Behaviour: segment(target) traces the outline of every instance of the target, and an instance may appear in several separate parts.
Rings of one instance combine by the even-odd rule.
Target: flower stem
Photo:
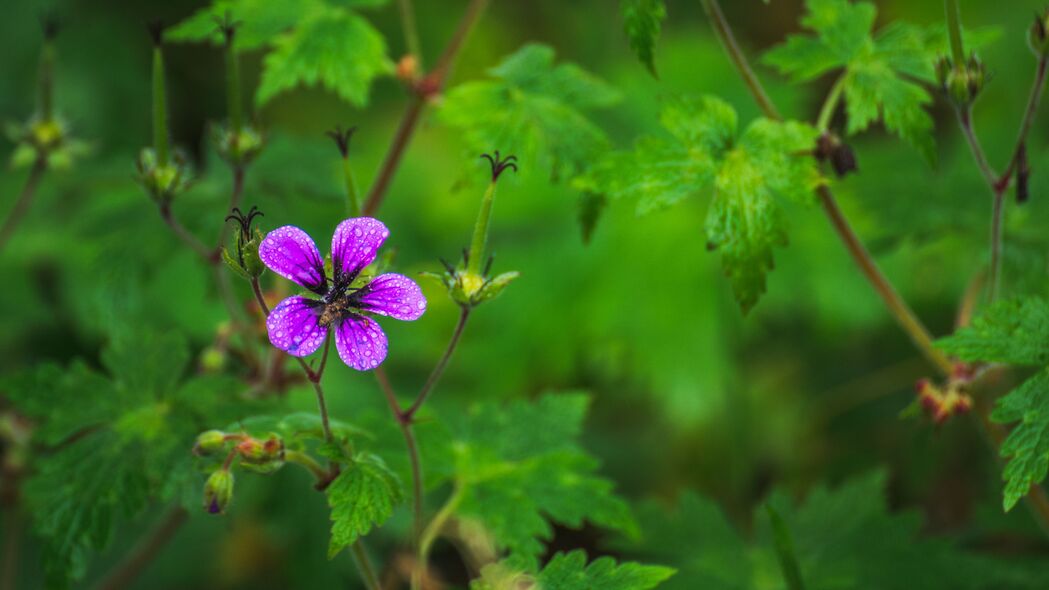
[[[765,91],[738,44],[717,0],[701,0],[701,4],[706,12],[721,43],[754,98],[767,117],[776,120],[782,119],[777,110]]]
[[[464,494],[464,486],[456,481],[453,493],[427,526],[420,540],[417,551],[418,566],[412,572],[411,586],[412,590],[421,590],[423,577],[428,570],[428,561],[429,553],[433,543],[447,522],[455,512]]]
[[[970,108],[956,108],[957,117],[967,143],[979,169],[984,178],[993,191],[996,191],[996,186],[999,178],[989,162],[974,129]]]
[[[314,459],[310,456],[302,452],[293,450],[286,450],[284,453],[284,461],[297,464],[305,468],[316,478],[318,482],[324,482],[329,477],[329,473]]]
[[[229,121],[229,131],[233,134],[238,134],[242,131],[243,120],[241,100],[239,59],[232,36],[231,34],[226,44],[227,93],[227,105]]]
[[[817,130],[821,132],[827,131],[829,127],[835,111],[840,101],[844,87],[845,78],[842,76],[835,82],[827,96],[820,110],[816,124]]]
[[[423,507],[423,476],[418,448],[412,428],[412,423],[406,419],[383,367],[380,366],[374,370],[378,382],[405,440],[411,466],[413,489],[413,526],[412,545],[417,549],[422,531]]]
[[[176,506],[167,512],[158,525],[144,536],[128,557],[106,575],[96,586],[96,590],[117,590],[129,586],[158,555],[184,523],[188,520],[188,512],[180,506]]]
[[[476,275],[480,274],[486,245],[491,214],[497,182],[493,180],[485,190],[474,229],[471,245],[468,256],[467,272]]]
[[[1049,63],[1049,58],[1043,56],[1038,59],[1035,77],[1021,123],[1015,147],[1011,158],[998,184],[1006,183],[1018,165],[1025,142],[1034,120],[1044,87]]]
[[[378,211],[417,125],[418,120],[425,106],[427,97],[417,93],[411,97],[379,172],[370,190],[362,210],[363,215],[372,216]],[[434,69],[426,77],[427,85],[435,95],[443,87],[465,41],[474,27],[490,0],[471,0],[455,32],[442,53]]]
[[[154,47],[153,56],[152,88],[153,96],[153,114],[154,151],[158,167],[166,167],[169,162],[169,145],[165,83],[165,71],[163,53],[159,44]]]
[[[350,546],[350,550],[362,579],[367,589],[368,590],[381,590],[381,586],[365,549],[362,541],[359,539]]]
[[[961,67],[964,62],[964,51],[962,41],[960,20],[957,0],[945,0],[945,7],[949,36],[949,40],[955,67]]]
[[[421,49],[412,0],[398,0],[398,9],[407,50],[410,55],[414,56],[421,67],[422,59]]]
[[[456,327],[444,353],[430,374],[413,403],[402,415],[410,422],[416,413],[425,402],[447,366],[460,340],[470,315],[470,307],[463,306]]]
[[[178,221],[174,216],[172,211],[170,202],[166,201],[162,201],[159,205],[159,210],[161,217],[177,237],[186,245],[206,261],[210,263],[212,258],[213,252],[183,226]]]
[[[0,251],[11,237],[28,210],[39,183],[47,168],[46,156],[39,154],[30,171],[22,190],[17,199],[13,208],[0,228]]]

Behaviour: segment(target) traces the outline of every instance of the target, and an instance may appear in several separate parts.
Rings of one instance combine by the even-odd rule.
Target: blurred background
[[[628,499],[669,498],[689,488],[717,501],[745,532],[754,506],[774,485],[801,497],[810,487],[886,467],[891,506],[922,509],[925,530],[981,537],[991,550],[1045,555],[1049,548],[1024,510],[1001,513],[999,468],[972,419],[953,420],[940,428],[900,414],[914,400],[914,382],[933,373],[897,328],[816,209],[790,208],[791,245],[778,253],[766,296],[744,319],[702,234],[706,198],[638,218],[631,203],[612,203],[587,244],[578,227],[578,194],[521,161],[522,174],[504,176],[497,199],[490,243],[496,252],[495,271],[519,270],[522,276],[500,299],[478,310],[432,403],[448,409],[478,399],[528,398],[549,390],[587,390],[595,398],[584,441]],[[151,19],[179,22],[204,4],[197,0],[151,2],[7,0],[0,23],[0,119],[22,120],[33,111],[41,13],[52,11],[59,17],[57,106],[93,152],[70,171],[47,176],[28,216],[0,257],[0,371],[15,371],[42,360],[98,362],[98,351],[115,325],[145,325],[186,334],[197,353],[212,343],[226,315],[205,267],[169,233],[134,178],[136,152],[150,141],[150,42],[143,25]],[[875,129],[853,140],[860,172],[836,184],[841,204],[896,285],[938,336],[951,331],[958,301],[986,251],[989,197],[947,106],[939,97],[933,109],[939,160],[931,167],[911,148]],[[610,0],[495,0],[470,39],[449,85],[474,78],[528,41],[542,42],[622,90],[622,101],[593,115],[620,148],[657,129],[660,98],[680,93],[714,93],[734,104],[744,122],[759,114],[713,37],[698,2],[671,0],[657,52],[658,80],[649,75],[628,49],[617,4]],[[301,473],[241,479],[236,510],[223,519],[195,517],[137,583],[140,588],[268,588],[346,585],[355,580],[350,559],[325,560],[328,514],[321,495],[304,493]],[[344,212],[338,154],[324,132],[337,124],[359,126],[351,147],[359,185],[370,186],[407,98],[395,78],[375,83],[368,108],[355,109],[324,90],[304,89],[282,95],[254,114],[269,143],[249,172],[244,201],[265,211],[261,228],[298,224],[323,243]],[[481,192],[459,181],[485,169],[452,131],[434,121],[431,110],[410,146],[382,211],[400,272],[435,271],[468,243]],[[194,161],[202,179],[174,205],[184,224],[210,242],[222,224],[230,174],[207,145],[206,124],[225,115],[222,50],[202,44],[171,44],[167,50],[171,135]],[[981,53],[993,76],[976,108],[976,127],[995,165],[1003,164],[1011,147],[1035,66],[1023,36],[1041,0],[961,1],[965,25],[1001,31]],[[1045,239],[1035,231],[1049,200],[1048,116],[1040,116],[1031,135],[1032,198],[1028,206],[1008,207],[1007,291],[1045,293]],[[386,367],[399,391],[417,389],[443,349],[459,312],[439,285],[426,282],[430,311],[417,323],[385,322],[392,348]],[[724,2],[743,46],[754,56],[799,29],[800,0]],[[332,414],[350,420],[383,415],[384,403],[371,377],[337,365],[325,376]],[[454,28],[465,3],[460,0],[416,1],[423,50],[431,64]],[[759,73],[787,116],[813,120],[831,80],[798,89],[759,65]],[[941,2],[878,1],[879,23],[902,19],[921,24],[943,21]],[[390,5],[366,14],[385,35],[394,61],[405,51],[395,9]],[[118,560],[136,538],[137,524],[122,532],[89,570],[89,581]],[[25,170],[0,172],[0,211],[8,211],[25,177]],[[559,530],[553,546],[600,546],[599,532]],[[246,97],[257,85],[260,55],[248,52],[243,59]],[[34,546],[24,546],[23,587],[34,587]],[[301,385],[290,392],[292,403],[312,412],[313,394]],[[403,532],[409,525],[403,509],[388,528]],[[435,557],[456,567],[450,548]],[[251,293],[238,281],[238,295],[247,303]],[[0,159],[8,159],[12,144],[2,143]]]

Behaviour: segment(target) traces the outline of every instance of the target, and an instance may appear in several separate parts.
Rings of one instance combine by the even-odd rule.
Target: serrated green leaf
[[[450,90],[445,97],[438,115],[443,122],[459,130],[472,153],[499,151],[517,155],[523,173],[543,171],[555,179],[571,178],[609,145],[605,133],[585,116],[586,111],[609,106],[619,99],[618,92],[602,80],[573,64],[554,64],[554,50],[546,46],[531,44],[523,47],[490,70],[491,79],[464,83]]]
[[[183,21],[165,31],[165,39],[178,42],[209,42],[219,45],[224,44],[224,38],[216,23],[228,16],[239,23],[235,38],[236,48],[242,51],[257,49],[270,44],[277,36],[296,25],[304,14],[318,9],[322,4],[317,0],[215,0],[211,6],[199,10]]]
[[[908,77],[915,76],[930,80],[932,64],[936,56],[930,32],[911,25],[896,22],[874,36],[872,32],[877,10],[872,3],[843,0],[806,0],[807,12],[800,22],[812,35],[792,35],[783,43],[765,54],[763,60],[796,81],[812,80],[830,71],[841,69],[847,117],[846,131],[851,135],[865,130],[876,120],[882,120],[886,128],[918,149],[929,162],[934,161],[935,153],[932,135],[933,123],[925,108],[932,100],[926,89]]]
[[[400,481],[379,457],[368,453],[356,455],[352,464],[347,466],[325,491],[331,511],[332,529],[328,552],[329,559],[387,520],[392,514],[394,506],[403,500]]]
[[[281,92],[300,86],[319,85],[334,92],[343,99],[357,106],[366,106],[371,83],[376,77],[391,71],[392,66],[387,57],[385,41],[380,33],[366,20],[350,11],[329,9],[317,11],[305,19],[293,30],[283,34],[275,40],[273,51],[267,54],[255,102],[261,106]]]
[[[778,197],[808,203],[820,179],[814,160],[808,156],[817,135],[812,128],[796,122],[778,122],[762,119],[755,121],[738,137],[736,113],[725,101],[712,97],[678,99],[667,103],[660,121],[674,139],[642,138],[631,152],[612,152],[575,182],[577,188],[618,198],[637,198],[639,214],[671,204],[713,188],[714,197],[707,215],[705,228],[708,246],[721,252],[724,271],[744,312],[753,307],[765,290],[765,277],[773,266],[773,248],[787,244],[786,227]]]
[[[621,0],[621,11],[628,40],[631,48],[653,76],[657,76],[654,60],[654,47],[661,33],[661,23],[666,17],[666,8],[663,0]]]
[[[1006,483],[1003,493],[1003,508],[1008,511],[1021,499],[1028,494],[1032,486],[1039,485],[1045,480],[1049,466],[1049,372],[1042,370],[1015,389],[999,399],[991,416],[993,421],[1004,424],[1018,423],[1010,432],[1000,448],[1001,456],[1010,460],[1004,468],[1002,477]]]
[[[1049,302],[1041,298],[1027,298],[1020,300],[1004,300],[996,302],[977,315],[967,327],[958,330],[955,334],[937,341],[937,346],[946,352],[964,361],[1002,362],[1019,365],[1042,366],[1049,364]]]
[[[568,553],[557,553],[536,576],[516,571],[504,563],[491,564],[482,569],[481,578],[471,582],[470,590],[514,590],[533,587],[545,590],[648,590],[656,587],[675,573],[671,568],[628,562],[618,564],[610,557],[601,557],[587,564],[587,557],[585,551],[578,550]]]
[[[586,521],[628,534],[636,534],[636,526],[627,505],[613,494],[611,482],[595,474],[599,464],[576,444],[588,403],[586,395],[544,395],[534,403],[514,402],[506,405],[482,404],[474,407],[463,416],[447,417],[455,440],[451,442],[454,470],[453,477],[460,495],[456,507],[457,517],[477,525],[491,537],[498,548],[508,553],[507,564],[523,570],[535,571],[545,541],[553,537],[552,521],[577,529]]]

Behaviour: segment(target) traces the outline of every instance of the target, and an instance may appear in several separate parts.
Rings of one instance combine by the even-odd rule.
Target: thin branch
[[[350,551],[352,555],[367,589],[370,590],[381,590],[381,586],[379,582],[373,567],[361,540],[359,539],[350,546]]]
[[[959,107],[956,111],[960,126],[967,143],[979,169],[992,191],[998,192],[995,188],[999,180],[999,176],[989,163],[981,144],[975,133],[972,122],[971,109],[967,107],[963,108]]]
[[[443,87],[465,41],[476,24],[490,0],[471,0],[455,32],[442,53],[434,69],[426,75],[409,102],[400,122],[396,133],[362,209],[362,214],[366,216],[374,215],[380,207],[395,173],[417,126],[418,120],[429,97],[438,93]]]
[[[183,226],[174,216],[171,207],[170,202],[165,201],[160,203],[159,210],[161,217],[177,237],[203,259],[210,264],[212,262],[214,252],[206,246]]]
[[[721,43],[754,98],[767,117],[776,120],[780,120],[781,116],[764,89],[739,46],[717,0],[700,0]]]
[[[176,506],[169,511],[155,528],[146,534],[127,557],[98,583],[95,590],[117,590],[129,586],[159,554],[180,528],[188,519],[188,512],[180,506]]]
[[[421,68],[422,62],[422,56],[421,49],[412,0],[398,0],[398,9],[407,50],[410,55],[414,56]]]
[[[11,237],[28,210],[40,181],[47,169],[47,162],[45,157],[38,157],[34,163],[13,208],[0,229],[0,251]]]
[[[424,403],[445,370],[458,344],[470,315],[470,308],[463,306],[456,327],[444,353],[424,384],[412,405],[404,413],[404,417],[410,422],[416,413]]]
[[[375,371],[375,375],[404,438],[411,463],[413,491],[413,529],[412,542],[413,546],[416,550],[422,533],[423,507],[423,476],[418,448],[414,435],[411,422],[405,418],[404,412],[400,408],[398,401],[383,367],[379,366]]]
[[[1019,162],[1024,144],[1031,128],[1040,102],[1049,66],[1049,57],[1043,56],[1038,59],[1035,79],[1033,83],[1018,134],[1013,154],[999,182],[1008,182],[1016,168]]]

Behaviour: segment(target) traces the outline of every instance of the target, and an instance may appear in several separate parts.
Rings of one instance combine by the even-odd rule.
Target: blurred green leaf
[[[353,460],[328,487],[326,492],[331,513],[332,527],[328,553],[330,559],[371,531],[374,526],[380,526],[392,515],[393,507],[403,499],[400,481],[379,457],[369,453],[357,454]]]
[[[516,572],[503,563],[486,566],[481,573],[481,577],[471,583],[470,590],[514,590],[533,586],[545,590],[648,590],[656,587],[675,573],[671,568],[627,562],[618,564],[611,557],[601,557],[587,564],[587,554],[582,549],[568,553],[557,553],[536,576]]]
[[[661,23],[666,17],[666,7],[663,0],[621,0],[621,10],[625,28],[631,48],[653,76],[657,76],[656,67],[654,61],[654,47],[661,33]]]
[[[1026,298],[1019,300],[1005,300],[996,302],[976,316],[969,326],[962,328],[952,335],[938,341],[937,345],[946,352],[964,361],[1002,362],[1013,364],[1036,366],[1049,364],[1049,304],[1043,298]]]

